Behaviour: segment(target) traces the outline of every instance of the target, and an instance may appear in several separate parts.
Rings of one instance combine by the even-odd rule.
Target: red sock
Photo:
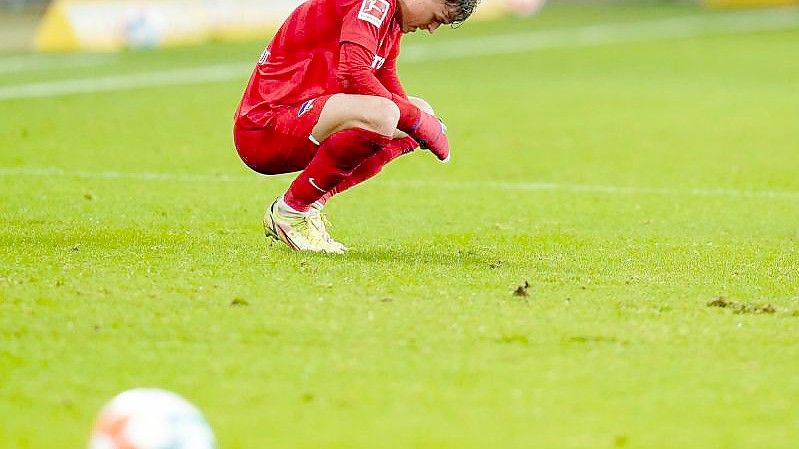
[[[294,180],[284,197],[285,202],[294,209],[303,212],[307,212],[311,205],[354,171],[361,163],[390,142],[392,138],[359,128],[353,128],[338,132],[328,137],[322,144],[314,157],[302,173]]]
[[[411,137],[406,137],[401,139],[394,139],[379,151],[363,161],[351,174],[336,185],[318,200],[320,204],[324,205],[329,198],[369,179],[378,174],[384,166],[401,155],[411,152],[420,145]]]

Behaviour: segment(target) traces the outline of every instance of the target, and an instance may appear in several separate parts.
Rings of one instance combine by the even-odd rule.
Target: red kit
[[[309,0],[294,11],[282,26],[262,55],[251,77],[235,116],[234,135],[239,154],[248,166],[262,173],[273,174],[300,170],[309,162],[316,150],[316,146],[309,138],[326,100],[333,94],[344,91],[337,78],[342,43],[360,44],[372,57],[372,70],[379,79],[396,80],[395,68],[402,33],[395,0]],[[391,92],[402,94],[399,83],[384,83]]]

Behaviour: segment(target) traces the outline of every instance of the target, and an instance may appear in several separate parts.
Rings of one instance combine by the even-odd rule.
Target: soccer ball
[[[113,398],[101,411],[96,420],[89,445],[89,449],[214,449],[216,445],[212,430],[199,410],[180,396],[166,390],[141,388],[126,391]]]

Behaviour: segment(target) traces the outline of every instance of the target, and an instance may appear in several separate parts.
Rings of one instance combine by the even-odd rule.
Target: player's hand
[[[448,139],[446,135],[446,127],[443,122],[433,115],[421,112],[418,124],[410,133],[413,138],[417,140],[423,149],[428,149],[441,161],[447,163],[450,158],[450,151]]]

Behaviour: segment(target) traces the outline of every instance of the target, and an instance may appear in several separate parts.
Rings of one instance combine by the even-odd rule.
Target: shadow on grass
[[[416,265],[423,265],[454,268],[487,268],[497,259],[479,248],[464,247],[454,248],[450,245],[443,245],[431,244],[423,247],[398,245],[371,247],[362,249],[356,248],[349,251],[341,260],[369,263]]]

